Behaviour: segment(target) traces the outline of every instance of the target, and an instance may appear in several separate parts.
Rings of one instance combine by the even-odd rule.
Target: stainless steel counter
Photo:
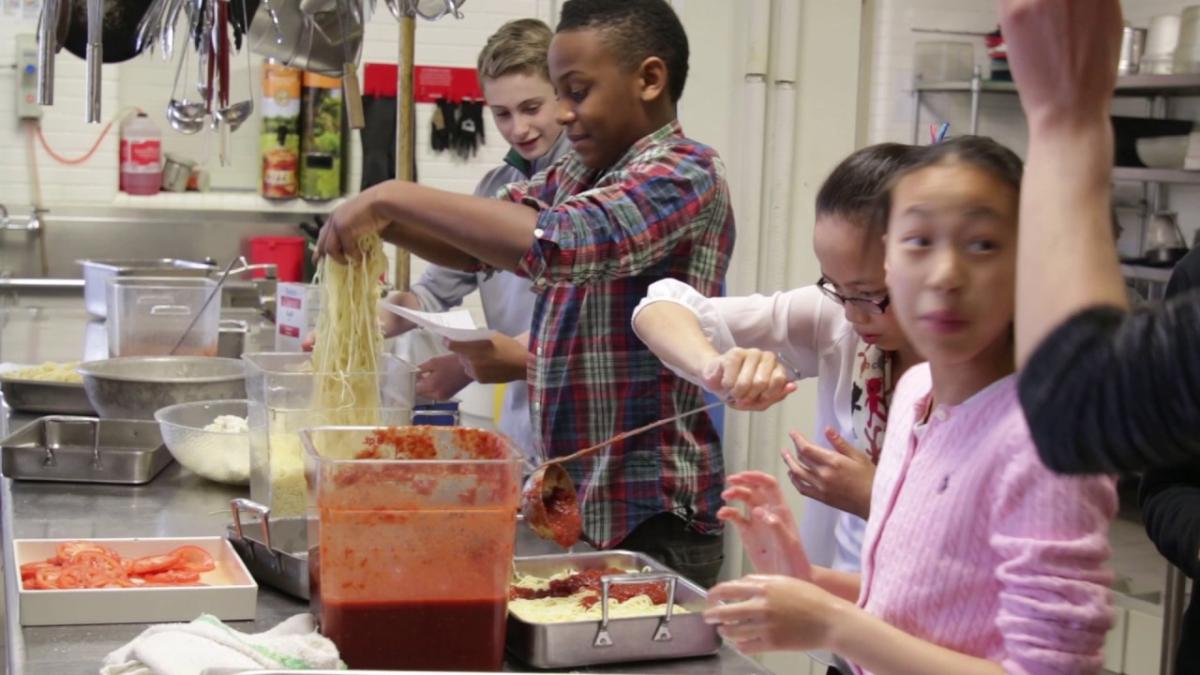
[[[13,568],[12,538],[95,538],[102,537],[209,536],[222,534],[229,519],[229,499],[247,494],[245,489],[211,483],[173,463],[149,484],[135,487],[13,481],[5,478],[0,485],[0,534],[3,538],[5,657],[10,675],[96,673],[103,657],[141,632],[146,625],[128,624],[21,628],[16,598],[19,575],[7,573]],[[27,362],[80,359],[84,351],[84,315],[78,298],[75,307],[0,309],[0,361]],[[717,656],[699,659],[587,669],[579,672],[661,673],[750,675],[770,672],[726,646]],[[240,631],[257,632],[270,628],[288,616],[308,610],[306,603],[260,586],[256,620],[230,623]],[[5,435],[32,417],[10,415],[6,408],[0,419],[0,434]],[[520,672],[522,665],[511,662],[505,670]]]

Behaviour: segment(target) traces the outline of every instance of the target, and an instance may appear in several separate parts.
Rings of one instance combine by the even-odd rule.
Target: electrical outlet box
[[[16,97],[16,109],[18,118],[22,120],[35,120],[42,118],[42,108],[38,102],[37,91],[38,70],[37,43],[36,35],[31,34],[21,34],[16,36],[16,84],[17,88]]]

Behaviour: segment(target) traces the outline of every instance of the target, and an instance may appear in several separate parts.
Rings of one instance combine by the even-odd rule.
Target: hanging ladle
[[[176,94],[184,67],[186,63],[188,51],[185,47],[180,55],[172,91],[171,98],[166,107],[166,117],[171,127],[182,134],[194,134],[203,129],[206,105],[202,102],[190,102],[185,99],[177,99]]]
[[[544,461],[534,469],[526,483],[521,510],[524,520],[539,537],[553,541],[566,549],[579,540],[582,534],[582,522],[578,497],[574,485],[562,464],[581,458],[628,438],[670,423],[713,409],[727,403],[722,400],[618,434],[602,442],[565,456]]]
[[[249,84],[250,97],[246,100],[240,101],[231,105],[226,102],[214,113],[217,119],[227,126],[230,132],[236,131],[251,115],[254,111],[252,76],[253,71],[248,43],[244,42],[242,48],[246,55],[247,69],[247,76]],[[245,1],[242,4],[243,26],[249,25]]]

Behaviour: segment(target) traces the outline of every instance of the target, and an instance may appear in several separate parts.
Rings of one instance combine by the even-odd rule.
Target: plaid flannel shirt
[[[565,455],[631,429],[704,405],[701,390],[671,373],[632,332],[631,314],[651,283],[664,278],[677,278],[707,295],[717,295],[734,246],[734,218],[723,164],[713,149],[685,138],[675,120],[634,144],[616,164],[602,173],[586,168],[573,152],[531,180],[506,186],[500,196],[539,210],[535,241],[517,270],[530,278],[537,293],[531,336],[530,407],[536,441],[549,457]],[[718,436],[708,416],[700,414],[628,439],[565,467],[577,484],[583,503],[584,537],[602,549],[616,546],[645,520],[664,511],[682,516],[697,533],[718,533],[722,527],[716,517],[725,471]]]

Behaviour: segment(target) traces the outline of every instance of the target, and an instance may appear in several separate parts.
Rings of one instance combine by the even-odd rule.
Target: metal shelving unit
[[[1174,98],[1200,95],[1200,74],[1181,74],[1177,75],[1132,75],[1119,77],[1113,93],[1118,97],[1147,99],[1150,118],[1166,118],[1169,114],[1170,100]],[[984,80],[981,67],[976,66],[972,79],[964,81],[930,82],[916,81],[913,88],[914,110],[913,143],[920,143],[921,111],[924,96],[931,94],[969,94],[971,98],[970,134],[979,133],[980,104],[984,95],[1014,96],[1017,92],[1014,82]],[[1145,225],[1149,217],[1167,206],[1163,185],[1200,185],[1200,170],[1160,169],[1133,167],[1114,167],[1113,178],[1115,182],[1134,182],[1143,184],[1143,240],[1139,249],[1144,250]],[[1157,290],[1160,295],[1172,269],[1123,264],[1122,269],[1128,280],[1159,285]]]

